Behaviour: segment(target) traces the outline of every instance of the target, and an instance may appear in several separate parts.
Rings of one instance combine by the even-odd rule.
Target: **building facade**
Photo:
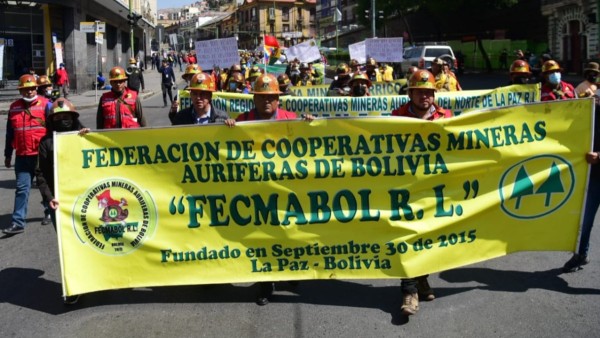
[[[598,60],[600,52],[598,41],[599,30],[598,29],[598,1],[584,0],[543,0],[541,8],[543,15],[548,19],[548,38],[549,46],[555,58],[561,61],[561,65],[568,71],[581,73],[585,63],[591,59]]]
[[[133,10],[142,16],[133,30],[133,45],[131,45],[131,31],[127,16],[129,12],[129,2],[112,0],[77,1],[73,0],[19,1],[11,1],[1,0],[0,5],[0,36],[5,42],[3,58],[3,79],[14,80],[31,68],[35,68],[37,74],[54,74],[60,60],[64,63],[70,77],[70,85],[73,91],[83,91],[91,89],[96,77],[96,70],[106,72],[115,65],[125,66],[130,55],[144,56],[145,50],[150,48],[149,43],[156,20],[156,0],[132,0]],[[101,43],[96,43],[95,33],[86,33],[81,31],[80,22],[105,22],[106,31],[98,39]]]

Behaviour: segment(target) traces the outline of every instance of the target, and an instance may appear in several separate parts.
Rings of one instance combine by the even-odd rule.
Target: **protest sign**
[[[358,64],[362,64],[366,63],[366,52],[365,41],[362,41],[357,43],[351,44],[348,47],[349,51],[350,59],[355,59],[360,63]]]
[[[316,43],[314,39],[309,40],[304,42],[290,47],[286,51],[286,55],[288,60],[292,60],[297,59],[302,62],[312,62],[317,60],[321,60],[320,52]]]
[[[402,54],[403,56],[403,38],[369,38],[365,40],[365,46],[366,56],[374,58],[378,62],[399,62],[403,61]]]
[[[232,37],[233,38],[218,39],[199,41],[195,41],[195,48],[196,54],[203,56],[198,59],[198,63],[202,69],[207,70],[213,69],[216,66],[223,68],[228,68],[235,64],[239,64],[238,44],[236,38]]]

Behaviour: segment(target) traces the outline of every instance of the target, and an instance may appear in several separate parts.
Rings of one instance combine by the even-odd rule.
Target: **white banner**
[[[350,59],[356,59],[359,63],[363,64],[367,62],[366,61],[365,41],[360,41],[362,42],[355,43],[348,46],[350,57]]]
[[[378,62],[399,62],[403,61],[402,54],[403,56],[403,40],[402,36],[397,38],[370,38],[366,39],[365,44],[365,48],[367,56],[374,58]]]
[[[205,70],[209,70],[214,68],[214,66],[218,66],[221,68],[228,68],[235,64],[239,64],[240,57],[239,59],[237,39],[234,37],[229,38],[208,40],[195,42],[195,50],[197,55],[202,55],[202,57],[198,58],[198,64]]]
[[[178,44],[177,38],[177,34],[169,34],[169,38],[171,46],[176,50],[177,50],[177,42]]]
[[[3,68],[4,50],[4,39],[0,39],[0,80],[4,79],[3,78]]]
[[[62,44],[63,43],[57,43],[53,46],[55,46],[56,64],[56,65],[57,70],[59,66],[62,62],[63,63]]]
[[[312,39],[290,47],[286,50],[286,55],[288,60],[293,60],[296,58],[302,62],[310,62],[321,59],[320,52],[314,39]]]

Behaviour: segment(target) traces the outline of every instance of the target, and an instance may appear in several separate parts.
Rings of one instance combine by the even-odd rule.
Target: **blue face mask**
[[[560,83],[561,79],[561,73],[556,72],[551,74],[548,77],[548,81],[552,84],[556,85]]]

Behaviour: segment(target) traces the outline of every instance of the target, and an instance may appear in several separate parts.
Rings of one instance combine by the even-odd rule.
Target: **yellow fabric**
[[[583,155],[590,149],[593,102],[592,98],[520,105],[433,121],[393,117],[330,119],[238,123],[234,128],[214,125],[99,131],[80,136],[75,133],[55,134],[57,198],[61,201],[58,213],[58,237],[63,286],[65,296],[109,289],[177,285],[311,279],[348,279],[413,277],[458,267],[520,251],[550,250],[569,251],[575,250],[588,168]]]

